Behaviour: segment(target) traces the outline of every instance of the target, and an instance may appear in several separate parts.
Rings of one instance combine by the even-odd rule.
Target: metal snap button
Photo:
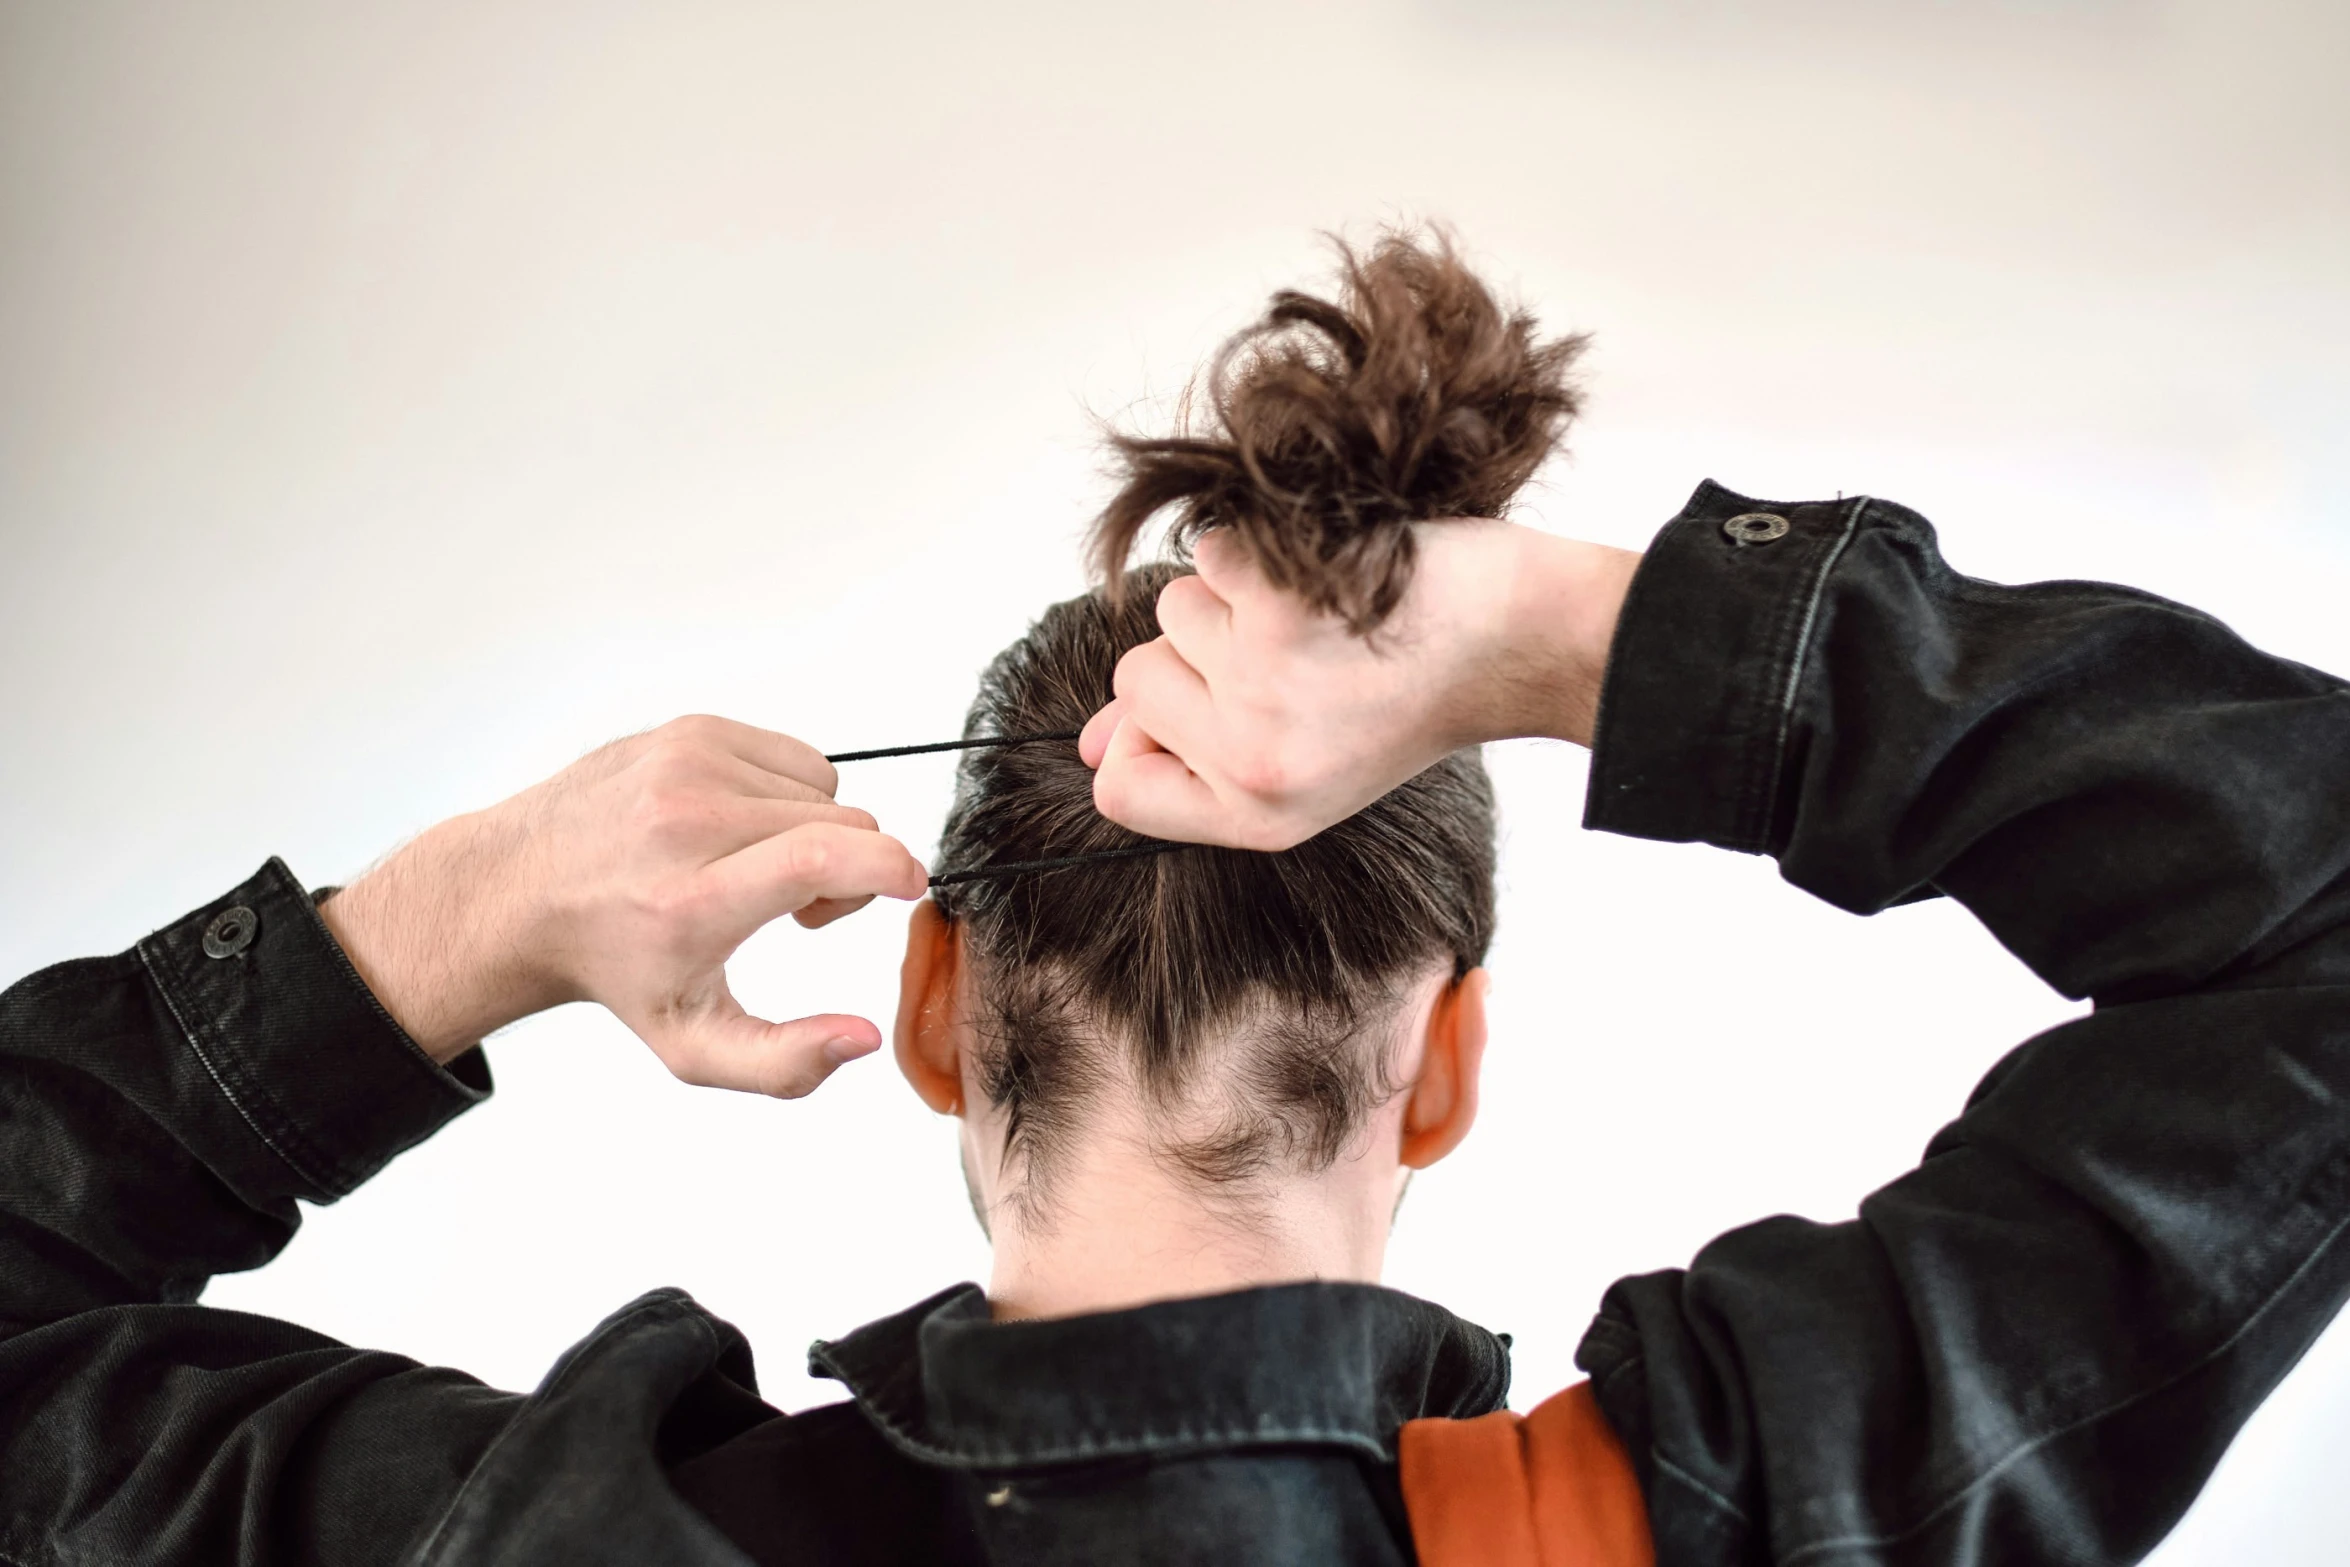
[[[224,959],[243,952],[251,943],[258,929],[258,918],[249,907],[235,906],[222,912],[211,921],[203,933],[202,944],[205,954],[212,959]]]
[[[1737,515],[1722,523],[1723,531],[1731,540],[1741,545],[1769,543],[1784,536],[1791,527],[1786,518],[1774,514],[1757,512]]]

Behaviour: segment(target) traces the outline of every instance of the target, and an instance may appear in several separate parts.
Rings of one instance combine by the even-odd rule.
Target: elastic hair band
[[[1154,840],[1144,843],[1053,858],[1011,862],[935,874],[927,879],[930,888],[1050,872],[1097,862],[1156,855],[1192,847],[1182,843]],[[833,764],[954,751],[1079,739],[1082,731],[1060,731],[1011,736],[993,736],[828,754],[824,759]]]
[[[1104,861],[1157,855],[1195,846],[1189,844],[1154,840],[1144,843],[1053,858],[1003,863],[932,875],[928,883],[931,888],[1037,873],[1043,873]]]
[[[1078,739],[1083,731],[1065,731],[1004,737],[995,736],[828,754],[824,759],[833,764],[952,751],[1010,746],[1049,741],[1068,741]]]

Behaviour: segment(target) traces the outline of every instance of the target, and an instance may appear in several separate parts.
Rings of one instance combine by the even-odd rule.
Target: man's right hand
[[[1162,637],[1130,650],[1117,669],[1114,700],[1094,716],[1080,740],[1081,756],[1097,769],[1094,800],[1104,815],[1146,835],[1261,850],[1290,848],[1351,814],[1458,748],[1489,740],[1539,734],[1589,744],[1613,628],[1640,556],[1496,521],[1460,519],[1415,525],[1417,564],[1403,601],[1385,623],[1364,637],[1271,584],[1239,543],[1221,529],[1202,535],[1194,550],[1199,573],[1170,582],[1158,601]]]
[[[750,934],[787,913],[811,927],[853,911],[876,895],[918,900],[927,885],[923,866],[865,812],[834,803],[835,769],[802,741],[719,718],[691,716],[606,746],[503,804],[435,826],[324,903],[320,912],[377,998],[435,1060],[450,1060],[494,1029],[555,1004],[586,999],[606,1005],[683,1081],[794,1098],[813,1090],[837,1065],[878,1048],[881,1033],[869,1019],[834,1013],[774,1024],[748,1015],[729,992],[723,966]]]

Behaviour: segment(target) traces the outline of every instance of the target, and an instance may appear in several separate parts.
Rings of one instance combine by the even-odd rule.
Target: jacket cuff
[[[136,950],[206,1074],[254,1133],[301,1183],[291,1194],[322,1203],[349,1193],[398,1155],[489,1095],[494,1085],[478,1047],[444,1068],[430,1059],[380,1005],[319,917],[312,897],[274,856],[247,883],[141,941]]]
[[[1652,543],[1629,589],[1612,645],[1598,713],[1583,825],[1592,829],[1667,841],[1700,841],[1743,852],[1772,853],[1784,828],[1776,819],[1795,696],[1826,580],[1858,526],[1866,498],[1795,504],[1756,501],[1706,480]]]

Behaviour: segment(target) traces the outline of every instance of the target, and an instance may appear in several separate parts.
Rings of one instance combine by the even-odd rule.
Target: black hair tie
[[[1058,857],[1001,863],[930,875],[927,885],[931,888],[1050,872],[1098,862],[1156,855],[1193,846],[1164,840],[1147,840],[1142,843]],[[832,764],[965,750],[1013,746],[1034,743],[1075,741],[1083,731],[1056,731],[1013,736],[993,736],[828,754],[825,759]]]

